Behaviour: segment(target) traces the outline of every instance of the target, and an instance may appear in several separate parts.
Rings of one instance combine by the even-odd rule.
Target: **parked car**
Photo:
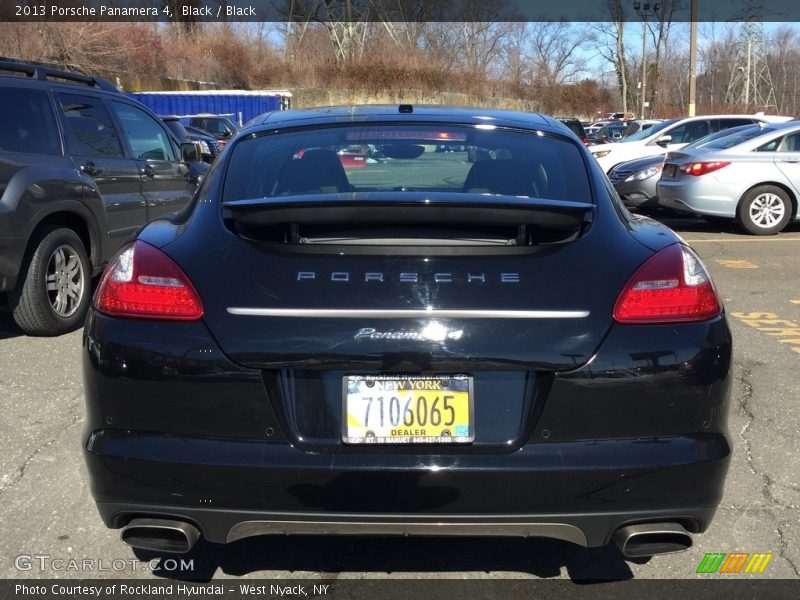
[[[212,115],[197,115],[188,117],[188,125],[202,130],[214,136],[218,141],[220,147],[224,147],[228,140],[236,134],[238,130],[237,125],[229,118],[223,115]]]
[[[664,153],[621,163],[610,170],[608,176],[626,206],[630,208],[654,208],[658,206],[657,185],[665,161],[668,155]],[[721,138],[748,131],[756,133],[763,130],[765,123],[743,125],[722,130],[699,139],[684,147],[683,152],[702,147]]]
[[[179,145],[162,122],[140,104],[126,97],[108,82],[96,78],[37,65],[2,60],[0,64],[0,228],[0,292],[6,292],[15,323],[29,335],[56,335],[70,330],[82,323],[91,298],[91,280],[125,241],[149,220],[182,209],[189,201],[196,187],[191,180],[190,164],[199,160],[194,144]]]
[[[195,142],[200,149],[202,160],[211,165],[220,151],[217,139],[210,134],[198,128],[183,124],[178,116],[162,116],[161,118],[172,132],[176,139],[182,142]]]
[[[636,119],[635,115],[631,112],[613,112],[607,114],[607,119],[613,121],[630,121]]]
[[[584,127],[585,133],[589,136],[596,132],[605,125],[612,121],[604,120],[602,121],[598,121],[594,122],[589,125]]]
[[[671,153],[666,161],[657,187],[660,206],[736,221],[746,232],[757,235],[768,235],[780,232],[790,221],[798,219],[798,199],[800,192],[800,122],[764,127],[763,131],[745,131],[704,146],[700,153],[695,150]]]
[[[767,123],[788,121],[792,118],[759,114],[755,115],[723,115],[691,117],[664,121],[646,130],[640,131],[625,138],[620,143],[597,145],[590,150],[604,171],[608,172],[613,167],[620,163],[635,159],[681,149],[689,143],[722,129],[761,122]]]
[[[590,135],[588,138],[589,145],[605,144],[618,142],[622,140],[627,125],[623,122],[611,122],[604,125]]]
[[[130,545],[159,552],[188,551],[199,537],[218,544],[260,534],[504,535],[545,536],[596,548],[614,539],[624,556],[637,557],[685,549],[709,524],[722,495],[731,449],[726,425],[731,377],[731,336],[720,299],[698,256],[667,226],[621,211],[605,177],[585,147],[555,119],[530,113],[401,105],[276,112],[264,116],[232,139],[188,211],[145,227],[114,259],[101,279],[84,332],[82,355],[87,411],[83,439],[90,486],[102,518]],[[375,169],[343,167],[336,150],[351,144],[380,147],[387,161]],[[440,141],[477,148],[489,158],[467,164],[462,154],[428,151]]]
[[[655,119],[639,119],[639,120],[626,121],[626,128],[623,134],[623,137],[627,137],[640,131],[649,129],[653,126],[661,122],[661,120]]]
[[[576,118],[559,118],[558,120],[568,127],[584,144],[588,146],[589,142],[588,137],[581,122]]]

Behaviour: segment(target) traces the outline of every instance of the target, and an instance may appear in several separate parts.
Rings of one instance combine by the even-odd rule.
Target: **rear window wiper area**
[[[223,201],[223,217],[230,230],[241,237],[291,246],[338,246],[445,247],[450,246],[520,248],[571,241],[581,236],[593,221],[595,207],[594,203],[488,194],[385,192],[289,196]]]

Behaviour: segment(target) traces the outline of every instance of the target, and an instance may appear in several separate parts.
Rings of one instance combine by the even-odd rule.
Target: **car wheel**
[[[768,185],[762,185],[749,190],[741,199],[738,209],[738,219],[742,228],[751,234],[760,235],[771,235],[783,230],[790,220],[792,215],[792,204],[787,193],[779,187]]]
[[[91,271],[87,254],[81,239],[73,230],[65,228],[52,228],[41,232],[34,242],[32,252],[15,290],[9,296],[14,319],[20,328],[28,335],[51,336],[62,334],[75,329],[83,320],[90,301]]]

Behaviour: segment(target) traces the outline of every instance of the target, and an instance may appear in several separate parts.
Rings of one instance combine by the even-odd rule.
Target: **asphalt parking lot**
[[[79,331],[54,339],[21,336],[7,311],[0,311],[0,399],[3,417],[0,423],[0,517],[4,534],[0,539],[0,578],[79,577],[128,578],[212,578],[233,577],[364,578],[399,577],[628,579],[717,577],[721,575],[696,575],[696,569],[706,553],[773,553],[764,573],[725,577],[800,578],[800,409],[800,223],[775,236],[762,239],[709,225],[699,219],[667,219],[701,255],[716,281],[727,310],[735,338],[735,382],[730,415],[730,429],[735,451],[722,504],[709,531],[686,553],[656,557],[646,562],[626,562],[614,547],[587,550],[557,541],[507,539],[250,538],[222,548],[200,542],[186,559],[192,568],[143,562],[153,556],[135,552],[119,541],[118,533],[104,528],[90,497],[80,451],[83,410],[79,354],[81,335]],[[70,569],[70,559],[77,559],[80,569]]]

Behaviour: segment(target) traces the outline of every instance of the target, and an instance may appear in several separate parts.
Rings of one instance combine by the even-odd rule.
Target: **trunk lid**
[[[339,207],[309,199],[305,204],[269,203],[226,212],[231,229],[201,247],[178,240],[164,248],[185,270],[203,298],[206,323],[224,351],[235,361],[252,368],[349,368],[416,372],[491,369],[559,371],[587,363],[612,323],[612,307],[623,284],[651,252],[629,235],[608,235],[609,224],[592,224],[596,210],[589,204],[503,198],[482,210],[464,200],[459,201],[437,201],[420,211],[414,203],[399,207],[374,203],[373,211],[360,204],[361,223],[352,219],[352,206],[343,200]],[[279,220],[287,224],[280,232],[263,226],[258,240],[258,214],[270,214],[265,222],[273,223],[280,211],[297,211]],[[207,269],[203,265],[226,264],[226,269]],[[397,207],[406,215],[398,226]],[[529,214],[520,226],[520,212]]]

